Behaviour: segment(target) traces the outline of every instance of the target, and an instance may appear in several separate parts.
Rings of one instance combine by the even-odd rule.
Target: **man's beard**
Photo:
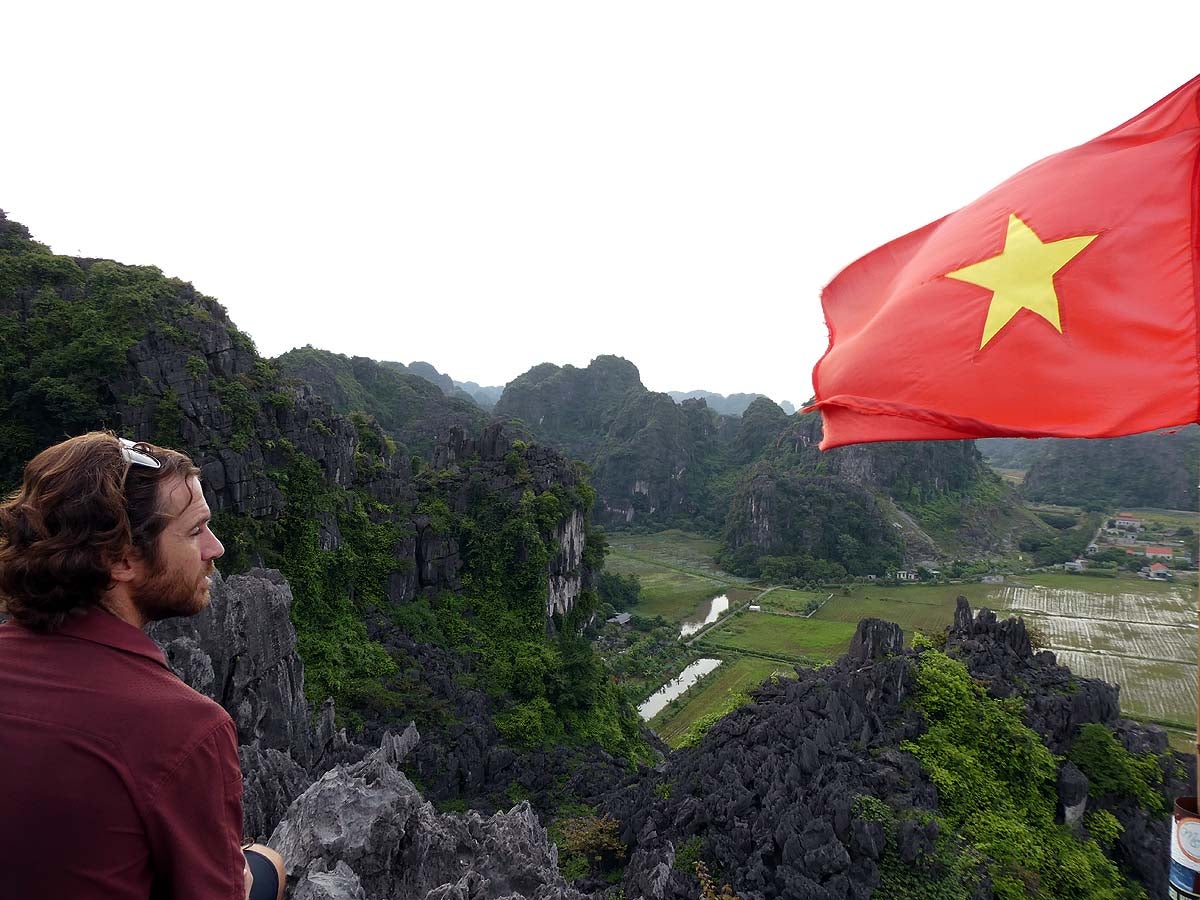
[[[169,618],[194,616],[206,608],[209,602],[208,587],[204,582],[207,575],[211,575],[215,568],[211,563],[206,575],[197,580],[189,580],[179,573],[168,570],[160,560],[141,582],[131,587],[131,600],[146,621],[157,621]]]

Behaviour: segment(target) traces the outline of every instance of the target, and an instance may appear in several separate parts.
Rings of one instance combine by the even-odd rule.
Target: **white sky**
[[[1134,115],[1200,71],[1200,2],[907,2],[486,2],[289,4],[7,3],[0,17],[0,206],[58,252],[155,265],[219,299],[268,356],[308,343],[339,352],[407,362],[422,358],[458,379],[501,385],[539,362],[581,365],[602,352],[626,356],[652,390],[756,391],[800,404],[811,395],[811,368],[827,345],[818,292],[838,270],[873,247],[951,211],[1034,160],[1092,138]]]

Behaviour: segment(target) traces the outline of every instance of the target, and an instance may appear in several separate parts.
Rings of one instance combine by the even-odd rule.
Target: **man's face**
[[[139,611],[149,622],[180,616],[193,616],[209,604],[210,577],[215,568],[213,561],[224,553],[224,548],[209,528],[210,510],[205,501],[197,477],[185,480],[181,477],[170,478],[159,487],[159,505],[170,520],[158,539],[158,559],[131,587],[131,597]]]

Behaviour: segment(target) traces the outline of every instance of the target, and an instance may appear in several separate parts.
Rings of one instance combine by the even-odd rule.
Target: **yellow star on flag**
[[[1088,245],[1098,235],[1084,235],[1043,243],[1036,233],[1013,213],[1009,219],[1004,249],[999,255],[949,273],[945,276],[993,290],[980,346],[981,350],[1022,309],[1028,309],[1044,318],[1062,334],[1058,300],[1052,277]]]

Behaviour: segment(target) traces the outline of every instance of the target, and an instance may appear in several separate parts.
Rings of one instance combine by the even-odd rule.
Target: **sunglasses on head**
[[[135,448],[146,445],[142,442],[136,442],[123,438],[118,438],[124,458],[132,465],[138,465],[156,469],[161,468],[161,462],[147,453]]]

